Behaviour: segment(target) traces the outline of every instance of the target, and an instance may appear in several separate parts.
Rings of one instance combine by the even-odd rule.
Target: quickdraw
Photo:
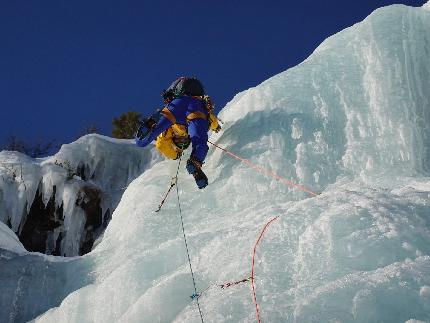
[[[229,282],[218,286],[222,289],[225,289],[230,287],[233,286],[243,283],[248,282],[250,282],[252,277],[251,276],[249,277],[238,281],[230,282]]]
[[[217,287],[221,288],[223,290],[230,287],[243,283],[248,282],[250,282],[252,277],[250,277],[237,281],[229,282],[222,284],[214,284],[209,286],[205,289],[199,292],[192,294],[190,297],[192,300],[200,298],[205,292],[212,288]]]
[[[160,203],[157,210],[155,210],[155,212],[159,212],[160,211],[168,196],[172,189],[177,183],[178,180],[177,175],[171,179],[171,183],[169,188],[163,199]]]

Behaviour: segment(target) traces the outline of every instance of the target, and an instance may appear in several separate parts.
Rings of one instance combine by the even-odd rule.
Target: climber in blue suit
[[[192,146],[192,151],[191,156],[202,164],[207,154],[208,150],[207,139],[208,141],[208,122],[206,118],[207,113],[203,101],[193,97],[187,96],[181,96],[174,99],[161,111],[162,115],[158,121],[156,126],[150,134],[141,141],[138,137],[136,140],[137,145],[141,147],[145,147],[154,140],[163,132],[170,128],[174,124],[188,125],[188,134],[191,140]],[[199,112],[197,116],[195,112]]]
[[[166,133],[170,129],[176,130],[175,125],[182,125],[185,129],[185,135],[178,135],[173,140],[180,152],[177,157],[178,158],[186,145],[192,144],[192,150],[191,155],[187,162],[186,168],[188,172],[194,176],[197,186],[201,189],[208,185],[208,181],[207,177],[201,169],[208,151],[208,146],[207,144],[210,121],[212,114],[208,109],[205,100],[205,94],[202,84],[195,78],[189,78],[181,77],[173,83],[168,89],[163,92],[165,106],[160,112],[160,117],[148,134],[144,136],[136,136],[136,144],[141,147],[145,147],[155,139],[159,144],[160,134]],[[163,150],[157,145],[157,149]]]

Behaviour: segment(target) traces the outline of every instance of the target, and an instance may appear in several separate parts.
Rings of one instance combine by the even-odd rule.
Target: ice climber
[[[181,77],[172,83],[168,89],[163,91],[162,95],[164,103],[164,108],[158,111],[148,118],[144,119],[135,137],[136,143],[139,147],[144,147],[156,139],[156,148],[165,156],[170,159],[177,159],[181,156],[183,151],[191,144],[192,150],[190,157],[187,162],[186,167],[188,173],[192,174],[199,189],[202,189],[208,185],[208,178],[201,169],[208,151],[208,130],[219,131],[220,127],[217,119],[213,111],[213,104],[209,96],[205,95],[204,87],[198,79],[185,77]]]

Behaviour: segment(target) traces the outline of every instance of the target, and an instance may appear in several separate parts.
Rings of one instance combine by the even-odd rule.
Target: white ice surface
[[[305,62],[237,95],[222,111],[221,118],[225,123],[224,130],[210,139],[239,155],[322,194],[314,197],[265,177],[217,149],[211,148],[204,168],[211,183],[205,190],[198,190],[182,164],[179,174],[179,192],[187,239],[198,290],[209,288],[199,300],[205,322],[256,322],[256,316],[249,284],[242,284],[223,290],[212,285],[250,277],[252,248],[264,224],[275,216],[281,216],[270,225],[258,248],[255,269],[255,281],[262,322],[429,322],[430,315],[430,116],[430,12],[424,9],[395,5],[378,10],[362,22],[324,41]],[[175,191],[169,198],[160,213],[154,213],[179,165],[173,161],[162,161],[131,183],[125,191],[101,242],[90,254],[65,263],[48,259],[51,269],[36,268],[34,275],[52,278],[51,288],[28,283],[28,291],[11,303],[3,297],[0,318],[24,321],[41,314],[34,322],[201,322],[196,306],[189,296],[194,293],[182,234]],[[0,266],[26,269],[39,263],[36,259],[26,262],[28,255],[4,261]],[[26,275],[8,276],[9,283],[2,291],[2,295],[16,294],[18,282]],[[53,301],[48,304],[29,298],[37,292],[49,292]],[[52,271],[60,277],[47,276]],[[0,272],[0,282],[7,280]]]
[[[23,253],[26,251],[17,237],[15,233],[8,228],[4,223],[0,222],[0,249],[2,249],[18,253]]]

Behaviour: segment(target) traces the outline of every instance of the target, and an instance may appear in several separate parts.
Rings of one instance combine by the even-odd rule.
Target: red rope
[[[257,246],[262,238],[266,230],[271,223],[279,218],[279,216],[276,216],[267,222],[261,232],[254,246],[252,258],[251,277],[250,277],[253,294],[253,299],[255,306],[258,323],[261,323],[260,317],[260,313],[258,304],[256,296],[256,292],[254,284],[254,272],[255,258]]]
[[[248,160],[244,158],[240,157],[224,148],[223,148],[212,142],[208,140],[209,143],[225,152],[231,156],[237,159],[246,164],[250,167],[263,174],[265,174],[282,182],[287,185],[294,187],[307,193],[313,196],[317,196],[318,194],[313,192],[307,188],[301,185],[295,183],[285,178],[278,175],[274,172],[268,169],[258,165],[254,164]]]
[[[221,284],[215,284],[208,287],[204,290],[202,292],[196,293],[191,296],[192,299],[199,298],[209,289],[214,286],[221,287],[219,288],[224,289],[250,281],[251,285],[253,294],[253,300],[256,310],[256,314],[258,323],[261,323],[259,306],[257,301],[255,285],[254,284],[255,262],[255,258],[258,244],[259,244],[263,236],[269,225],[281,216],[276,216],[268,221],[265,225],[261,231],[257,240],[254,245],[253,250],[252,261],[251,272],[251,276],[247,278],[241,280],[228,282]]]

